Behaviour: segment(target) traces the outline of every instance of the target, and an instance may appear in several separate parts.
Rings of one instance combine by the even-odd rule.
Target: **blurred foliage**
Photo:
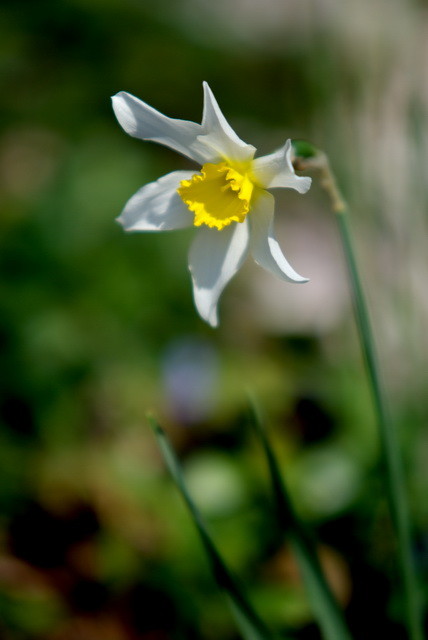
[[[202,114],[202,79],[210,83],[226,115],[241,136],[267,154],[289,137],[309,139],[330,154],[356,213],[355,227],[379,336],[392,403],[403,433],[420,570],[427,578],[427,441],[422,429],[427,411],[424,389],[427,302],[424,278],[428,191],[423,169],[427,159],[426,29],[426,2],[250,1],[160,0],[2,0],[0,27],[0,343],[1,347],[0,434],[0,635],[7,640],[122,640],[176,638],[233,639],[237,634],[221,595],[217,592],[194,529],[166,473],[144,418],[148,408],[156,410],[182,458],[190,490],[208,519],[221,551],[246,584],[256,607],[271,625],[305,639],[319,638],[290,550],[278,544],[263,458],[247,426],[244,387],[253,388],[268,409],[275,446],[299,512],[319,534],[321,559],[357,638],[403,637],[399,623],[401,602],[387,603],[396,570],[371,408],[355,338],[334,226],[316,184],[304,201],[292,193],[282,197],[284,246],[314,281],[298,294],[290,285],[273,283],[250,264],[227,289],[221,303],[222,325],[216,332],[203,324],[194,310],[185,258],[191,232],[125,235],[114,221],[126,201],[143,184],[189,163],[167,150],[127,138],[114,120],[108,97],[121,89],[134,93],[169,115],[199,121]]]

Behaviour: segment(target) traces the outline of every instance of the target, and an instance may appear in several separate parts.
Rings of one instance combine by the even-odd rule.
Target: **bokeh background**
[[[379,466],[377,435],[356,336],[342,255],[333,216],[316,181],[306,197],[287,191],[278,196],[276,223],[281,245],[294,267],[312,280],[302,287],[282,283],[249,262],[221,296],[221,328],[212,331],[195,313],[187,267],[187,250],[193,231],[126,235],[114,221],[128,198],[144,183],[191,164],[167,149],[128,138],[114,120],[109,96],[127,89],[170,116],[201,121],[203,79],[208,81],[229,121],[242,138],[268,154],[288,138],[307,139],[326,150],[350,203],[358,254],[369,297],[390,402],[400,433],[409,487],[417,564],[424,580],[428,571],[428,452],[426,380],[427,326],[428,2],[418,0],[2,0],[0,22],[0,328],[1,362],[0,417],[0,636],[6,640],[150,640],[175,639],[230,640],[239,637],[222,595],[216,589],[192,524],[164,466],[146,422],[146,410],[153,410],[167,429],[182,460],[187,482],[229,564],[240,575],[257,609],[274,628],[304,640],[320,638],[293,559],[278,533],[273,517],[264,462],[248,424],[245,389],[251,387],[264,405],[278,455],[299,513],[318,535],[322,561],[356,638],[404,638],[394,545]]]

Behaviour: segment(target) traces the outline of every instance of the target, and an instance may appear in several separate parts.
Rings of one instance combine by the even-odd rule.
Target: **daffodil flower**
[[[290,282],[300,283],[308,282],[292,268],[284,256],[274,235],[274,197],[269,191],[276,188],[292,188],[303,194],[309,189],[311,182],[309,177],[296,176],[291,160],[292,147],[290,139],[279,151],[254,159],[256,149],[239,138],[225,119],[208,84],[204,83],[204,106],[201,124],[169,118],[129,93],[120,92],[112,98],[114,112],[122,128],[131,136],[159,143],[180,153],[201,166],[199,171],[174,171],[141,188],[130,198],[118,220],[127,231],[162,231],[194,226],[199,228],[189,251],[189,267],[192,277],[195,303],[200,316],[214,327],[218,324],[217,304],[223,289],[241,266],[249,251],[257,263],[274,274]]]

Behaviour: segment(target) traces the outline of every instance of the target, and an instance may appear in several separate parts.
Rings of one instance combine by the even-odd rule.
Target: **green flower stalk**
[[[321,185],[330,197],[332,209],[337,218],[352,291],[357,326],[378,425],[382,456],[386,472],[386,482],[392,521],[396,533],[405,602],[408,633],[411,640],[423,640],[421,606],[411,542],[411,529],[403,468],[396,428],[391,419],[386,404],[379,369],[375,345],[366,302],[360,278],[348,221],[349,213],[348,207],[337,185],[326,155],[305,142],[293,144],[295,155],[294,168],[302,170],[316,169],[319,173]]]

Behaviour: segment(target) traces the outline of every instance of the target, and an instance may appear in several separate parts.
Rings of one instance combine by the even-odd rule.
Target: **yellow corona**
[[[243,222],[251,207],[251,202],[256,196],[258,186],[252,174],[250,163],[231,165],[233,164],[226,161],[217,164],[207,163],[202,166],[200,173],[194,174],[190,180],[182,180],[177,190],[179,195],[190,211],[194,212],[194,226],[198,227],[204,224],[210,227],[220,230],[234,222]]]

